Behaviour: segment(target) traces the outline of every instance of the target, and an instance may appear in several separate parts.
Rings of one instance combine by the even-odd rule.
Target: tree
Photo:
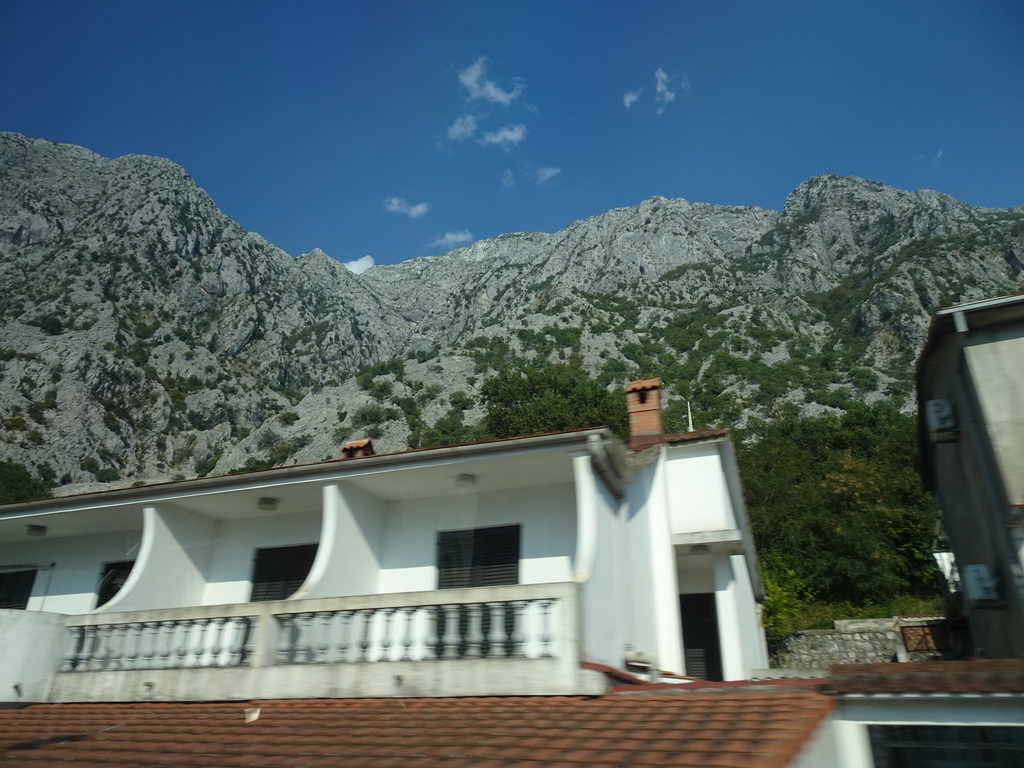
[[[563,365],[548,364],[543,366],[520,369],[507,368],[486,382],[481,389],[485,410],[484,427],[492,437],[509,437],[558,431],[573,428],[607,426],[623,438],[628,432],[624,391],[610,392],[582,370]]]
[[[881,603],[901,595],[927,596],[937,593],[937,574],[930,553],[937,511],[933,498],[922,492],[915,470],[916,437],[914,416],[901,413],[887,402],[868,406],[859,404],[843,415],[804,419],[788,416],[754,429],[754,439],[741,444],[738,454],[754,535],[771,583],[788,583],[795,592],[805,587],[824,601],[862,605]]]
[[[12,462],[0,462],[0,504],[50,497],[52,493],[48,483],[36,477],[23,465]]]

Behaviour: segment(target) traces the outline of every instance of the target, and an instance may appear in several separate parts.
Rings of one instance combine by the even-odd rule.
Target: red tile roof
[[[628,444],[631,449],[638,452],[657,444],[665,443],[673,445],[706,440],[722,437],[730,434],[730,430],[726,428],[709,428],[690,432],[636,435],[630,437]]]
[[[829,692],[840,694],[903,694],[1024,693],[1024,659],[973,659],[962,661],[912,662],[897,664],[888,663],[837,665],[830,667],[831,679],[826,687]]]
[[[553,768],[675,766],[774,768],[787,765],[834,704],[833,699],[811,691],[674,693],[656,692],[596,697],[293,700],[219,703],[50,704],[0,711],[0,765],[139,766],[336,766],[378,768],[443,765],[447,768]],[[245,710],[259,707],[260,718],[246,725]]]

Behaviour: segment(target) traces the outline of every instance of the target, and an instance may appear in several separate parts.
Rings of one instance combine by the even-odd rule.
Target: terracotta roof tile
[[[832,677],[826,687],[827,691],[838,694],[956,694],[979,693],[1024,693],[1024,659],[974,659],[963,661],[914,662],[898,664],[885,663],[850,665],[836,665],[831,668]]]
[[[833,706],[834,700],[815,691],[713,691],[696,692],[651,691],[594,698],[573,697],[255,701],[227,703],[99,704],[39,705],[0,711],[0,765],[151,766],[155,765],[304,767],[344,765],[353,768],[443,765],[447,768],[607,768],[657,766],[701,766],[775,768],[786,765]],[[245,709],[260,707],[260,718],[246,725]]]

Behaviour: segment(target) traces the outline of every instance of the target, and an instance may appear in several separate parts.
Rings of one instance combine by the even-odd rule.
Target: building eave
[[[496,457],[530,451],[547,450],[577,446],[584,451],[592,436],[613,445],[618,441],[607,428],[599,427],[491,440],[440,447],[419,449],[348,459],[343,459],[242,472],[226,475],[160,483],[136,487],[97,491],[83,494],[35,500],[0,506],[0,518],[17,517],[59,510],[64,511],[110,505],[146,502],[155,503],[185,495],[237,489],[344,478],[384,468],[396,468],[446,462],[466,458]]]

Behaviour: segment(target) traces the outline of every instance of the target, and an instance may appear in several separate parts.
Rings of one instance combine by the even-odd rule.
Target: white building
[[[628,449],[602,428],[342,460],[2,506],[0,512],[0,701],[184,701],[268,698],[601,693],[610,676],[631,672],[653,680],[678,676],[737,681],[768,665],[758,605],[762,592],[730,439],[726,430],[661,435],[658,380],[649,380],[628,387],[633,435]]]

